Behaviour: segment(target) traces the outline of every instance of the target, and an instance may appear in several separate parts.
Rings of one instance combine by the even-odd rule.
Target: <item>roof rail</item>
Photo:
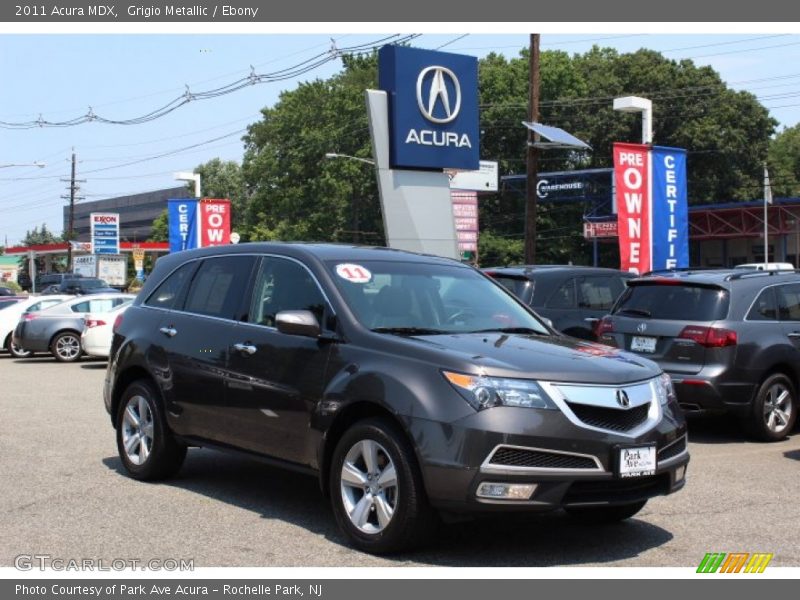
[[[721,267],[685,267],[679,268],[664,269],[655,269],[644,273],[640,276],[648,276],[662,274],[692,272],[703,271],[716,271],[725,270],[723,271],[731,270]]]
[[[800,269],[789,270],[788,268],[784,270],[742,270],[742,272],[732,273],[725,277],[725,281],[731,281],[753,277],[764,277],[775,276],[783,274],[800,274]]]

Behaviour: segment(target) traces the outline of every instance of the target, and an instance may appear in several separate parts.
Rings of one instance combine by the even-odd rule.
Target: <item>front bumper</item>
[[[485,410],[451,425],[416,419],[410,426],[417,445],[428,497],[436,508],[457,512],[483,512],[516,510],[545,511],[570,506],[627,504],[678,491],[684,486],[686,469],[689,459],[686,424],[676,405],[671,403],[654,427],[634,437],[610,431],[604,432],[582,428],[568,421],[561,412],[507,407]],[[616,472],[620,448],[656,445],[657,459],[655,474],[624,479]],[[528,500],[498,500],[477,497],[480,484],[499,482],[510,484],[535,484],[536,488]]]

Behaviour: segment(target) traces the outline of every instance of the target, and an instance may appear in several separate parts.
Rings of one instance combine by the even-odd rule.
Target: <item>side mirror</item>
[[[316,338],[320,336],[321,330],[320,325],[316,317],[312,312],[305,310],[289,310],[277,312],[275,320],[278,331],[285,334]]]

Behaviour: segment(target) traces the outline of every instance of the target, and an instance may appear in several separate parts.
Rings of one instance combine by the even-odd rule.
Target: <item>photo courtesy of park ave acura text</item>
[[[589,33],[371,32],[200,33],[0,33],[0,369],[0,566],[11,579],[63,574],[184,578],[210,567],[551,567],[676,569],[676,578],[769,578],[799,567],[800,481],[800,105],[800,36],[782,32],[691,34],[604,30]],[[155,5],[105,7],[142,19],[229,11],[229,16],[255,20],[259,8]],[[247,590],[246,595],[324,596],[320,581],[261,581],[270,591]]]

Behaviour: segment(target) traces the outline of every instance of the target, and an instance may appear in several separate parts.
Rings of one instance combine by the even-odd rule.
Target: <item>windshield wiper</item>
[[[397,335],[408,335],[412,336],[419,335],[435,335],[449,333],[453,333],[439,329],[416,327],[377,327],[370,330],[377,333],[385,333]]]
[[[624,314],[635,315],[645,317],[651,317],[651,312],[643,309],[633,308],[624,308],[620,310],[615,314]]]
[[[484,329],[468,332],[471,333],[499,333],[522,334],[548,335],[550,333],[526,327],[499,327],[495,328]]]

